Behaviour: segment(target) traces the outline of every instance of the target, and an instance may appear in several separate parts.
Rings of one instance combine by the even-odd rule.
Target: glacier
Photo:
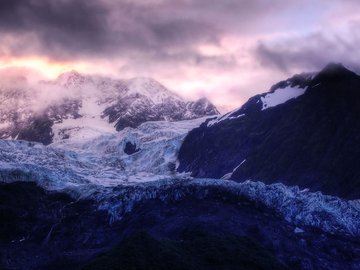
[[[48,190],[63,191],[78,199],[91,199],[96,201],[99,209],[108,211],[110,223],[120,219],[139,205],[155,199],[165,202],[178,201],[189,196],[200,200],[213,197],[228,198],[237,201],[245,200],[262,205],[274,211],[290,224],[306,231],[308,227],[317,228],[329,233],[360,237],[360,200],[347,200],[293,187],[289,187],[279,183],[267,185],[258,181],[247,181],[239,183],[222,179],[200,179],[192,178],[186,173],[180,174],[176,172],[177,154],[182,142],[189,131],[204,122],[207,118],[175,122],[161,121],[143,123],[137,128],[126,128],[120,132],[97,135],[87,126],[82,127],[81,131],[66,139],[59,139],[47,146],[37,143],[25,141],[0,140],[0,182],[33,181]],[[130,155],[124,152],[125,145],[129,142],[140,150]]]
[[[114,187],[104,188],[102,192],[88,189],[85,197],[95,198],[99,204],[99,209],[106,210],[109,212],[110,223],[120,219],[123,215],[132,211],[136,205],[142,204],[149,200],[157,199],[165,202],[174,201],[178,201],[188,196],[199,199],[203,199],[216,196],[225,199],[230,196],[235,202],[244,200],[263,205],[276,212],[289,223],[304,230],[311,227],[320,229],[328,233],[360,237],[360,200],[347,201],[333,196],[324,195],[320,192],[310,192],[306,190],[302,190],[297,187],[288,187],[280,183],[267,185],[261,182],[247,181],[240,183],[228,180],[208,179],[188,179],[166,179],[122,187]],[[84,196],[82,192],[77,192],[79,197]]]
[[[82,126],[75,130],[69,139],[59,139],[47,146],[35,142],[6,140],[0,140],[0,164],[1,172],[0,177],[2,181],[12,181],[36,178],[40,186],[55,190],[86,183],[104,186],[111,186],[129,183],[155,180],[166,176],[173,175],[176,164],[177,154],[183,140],[188,131],[197,126],[207,118],[175,122],[161,121],[148,122],[141,124],[137,129],[127,128],[119,132],[105,133],[96,136],[91,126]],[[141,150],[131,155],[124,153],[125,144],[129,142],[135,145]]]

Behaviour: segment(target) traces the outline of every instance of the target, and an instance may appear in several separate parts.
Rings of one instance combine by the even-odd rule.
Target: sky
[[[0,0],[0,76],[4,77],[14,73],[21,73],[29,77],[51,79],[66,71],[75,70],[83,73],[106,75],[119,78],[144,77],[152,77],[189,100],[206,96],[223,111],[238,107],[253,95],[267,91],[271,85],[296,73],[318,71],[330,62],[340,62],[354,69],[359,69],[360,49],[360,1],[356,0],[169,0],[13,0]]]

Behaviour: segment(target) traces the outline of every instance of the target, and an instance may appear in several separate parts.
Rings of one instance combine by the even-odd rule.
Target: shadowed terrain
[[[192,176],[199,177],[221,178],[227,175],[229,179],[239,181],[250,180],[271,183],[280,182],[288,186],[297,185],[302,188],[309,188],[313,191],[320,191],[324,193],[350,199],[360,198],[360,124],[359,118],[360,112],[360,77],[354,73],[340,65],[331,64],[315,76],[310,76],[306,74],[295,76],[274,86],[270,92],[270,96],[275,91],[289,91],[285,87],[300,87],[306,90],[303,95],[273,107],[265,107],[265,99],[267,94],[259,95],[252,98],[241,108],[220,119],[212,125],[208,122],[191,131],[185,139],[179,153],[179,171],[191,172]]]
[[[262,205],[228,195],[220,191],[204,199],[185,197],[181,200],[167,203],[157,200],[144,201],[122,219],[110,225],[107,214],[96,209],[92,201],[75,201],[67,195],[60,193],[47,192],[31,183],[21,183],[0,184],[1,233],[0,248],[2,269],[95,269],[128,269],[238,269],[240,265],[247,269],[352,269],[360,265],[360,243],[354,239],[326,234],[311,228],[300,229],[289,224]]]

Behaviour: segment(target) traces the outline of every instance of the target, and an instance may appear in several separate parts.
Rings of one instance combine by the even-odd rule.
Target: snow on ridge
[[[256,105],[261,101],[262,106],[261,110],[263,111],[269,108],[277,106],[286,102],[289,100],[294,99],[304,94],[308,87],[302,88],[299,86],[291,86],[288,81],[288,86],[282,88],[278,88],[271,92],[265,93],[256,98]],[[212,120],[207,123],[207,127],[210,127],[221,122],[225,120],[229,120],[244,117],[247,109],[243,109],[250,101],[250,100],[242,106],[232,111],[218,117]],[[244,113],[234,116],[234,114],[238,114],[241,109]],[[312,74],[311,76],[316,76]]]
[[[137,94],[143,95],[150,99],[155,104],[160,104],[165,102],[170,98],[179,101],[184,101],[181,97],[168,89],[159,82],[151,78],[141,77],[135,77],[131,79],[120,79],[94,75],[84,75],[75,71],[71,71],[60,75],[54,82],[57,83],[68,88],[75,89],[79,92],[82,98],[89,97],[97,97],[97,100],[106,103],[113,101],[119,98],[123,98]]]
[[[307,88],[301,88],[298,86],[293,87],[289,86],[288,86],[284,88],[279,88],[274,91],[275,92],[267,93],[265,96],[261,97],[262,106],[262,110],[265,110],[269,108],[277,106],[286,102],[291,99],[297,98],[298,97],[304,94]]]
[[[126,81],[129,90],[126,95],[135,94],[141,94],[146,96],[155,104],[160,104],[166,102],[166,100],[170,98],[174,99],[178,101],[184,101],[178,95],[172,92],[166,88],[160,83],[150,78],[137,77]]]
[[[53,128],[54,137],[53,138],[53,142],[58,142],[68,137],[71,138],[75,138],[80,140],[98,137],[103,134],[113,134],[117,132],[113,124],[109,123],[108,117],[102,117],[102,112],[105,110],[106,106],[105,104],[100,104],[96,97],[87,97],[82,100],[82,104],[78,113],[82,116],[78,118],[70,118],[64,119],[58,123],[54,123]]]
[[[238,111],[240,109],[237,109],[230,112],[220,116],[211,120],[207,123],[207,127],[210,127],[223,121],[228,119],[230,120],[240,118],[244,116],[245,116],[245,114],[241,114],[236,116],[232,116],[233,114],[234,113]]]

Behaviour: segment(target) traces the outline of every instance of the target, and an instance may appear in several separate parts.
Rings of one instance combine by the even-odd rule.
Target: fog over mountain
[[[97,76],[83,75],[75,71],[62,74],[55,80],[32,83],[22,76],[6,77],[0,85],[0,99],[1,103],[0,114],[0,139],[20,139],[40,142],[48,144],[59,138],[69,138],[74,130],[82,129],[99,135],[103,132],[119,131],[127,127],[135,128],[146,121],[175,121],[195,119],[220,114],[215,106],[206,98],[202,98],[196,101],[188,101],[169,90],[153,79],[140,77],[127,80]]]
[[[360,57],[359,46],[359,1],[343,0],[320,1],[300,0],[291,1],[279,0],[272,1],[260,0],[215,0],[210,3],[204,0],[176,1],[154,0],[119,1],[101,0],[93,1],[77,0],[45,1],[16,0],[0,3],[0,68],[19,67],[33,68],[43,76],[54,78],[65,71],[75,69],[82,73],[99,73],[124,78],[139,77],[148,77],[155,78],[188,99],[196,99],[206,95],[210,100],[215,100],[218,107],[227,105],[233,108],[243,103],[260,90],[286,77],[298,72],[319,70],[329,62],[340,62],[353,68],[359,67],[356,59]]]

